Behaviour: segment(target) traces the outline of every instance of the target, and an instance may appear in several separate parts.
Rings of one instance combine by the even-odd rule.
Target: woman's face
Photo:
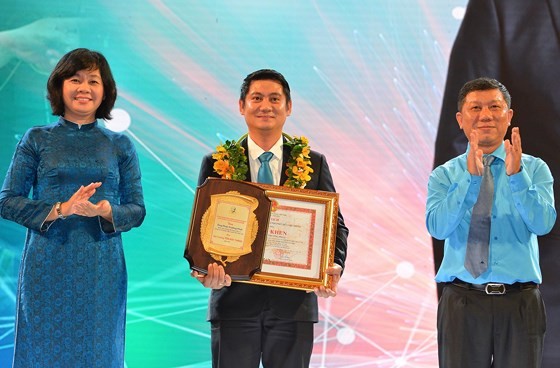
[[[81,124],[91,123],[95,121],[95,114],[104,97],[104,91],[102,79],[98,68],[91,70],[80,70],[73,76],[64,80],[62,88],[63,101],[65,107],[64,118],[70,121]]]

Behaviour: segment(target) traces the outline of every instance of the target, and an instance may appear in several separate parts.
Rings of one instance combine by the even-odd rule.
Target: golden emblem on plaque
[[[211,202],[210,206],[203,215],[201,221],[201,241],[205,250],[210,254],[212,258],[220,263],[224,266],[228,263],[235,262],[242,256],[252,252],[252,244],[257,236],[258,228],[258,222],[254,212],[259,204],[258,200],[254,197],[243,195],[236,191],[230,191],[223,194],[217,194],[211,195]]]

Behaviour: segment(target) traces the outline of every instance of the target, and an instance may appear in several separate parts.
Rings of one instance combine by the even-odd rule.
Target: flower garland
[[[313,171],[309,154],[310,153],[310,149],[307,138],[303,136],[299,137],[288,138],[284,144],[291,148],[290,157],[286,165],[287,167],[286,174],[288,178],[284,184],[284,186],[295,188],[304,188],[311,179],[310,175]]]
[[[283,133],[283,135],[286,139],[285,145],[290,147],[290,156],[287,161],[287,168],[285,172],[288,178],[284,184],[285,187],[300,188],[304,188],[311,179],[310,173],[313,173],[312,165],[309,154],[310,150],[307,138],[303,136],[299,137],[291,137]],[[217,146],[216,151],[212,156],[215,161],[213,167],[214,171],[224,179],[245,180],[248,171],[247,158],[245,154],[245,150],[239,142],[247,136],[245,135],[237,141],[233,140],[228,140],[223,144]]]
[[[247,162],[247,158],[245,154],[245,149],[240,145],[238,141],[232,140],[233,141],[226,140],[225,144],[217,146],[216,152],[212,154],[212,158],[215,160],[213,167],[214,171],[224,179],[245,180],[248,169]]]

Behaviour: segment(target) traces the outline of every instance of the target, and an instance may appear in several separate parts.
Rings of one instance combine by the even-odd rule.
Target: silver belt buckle
[[[486,294],[491,295],[502,295],[506,293],[506,288],[504,284],[496,283],[487,283],[485,286],[485,290]]]

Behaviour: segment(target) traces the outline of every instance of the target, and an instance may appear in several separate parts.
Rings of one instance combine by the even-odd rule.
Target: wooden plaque
[[[225,271],[235,281],[249,280],[254,274],[260,270],[271,208],[271,200],[267,197],[264,189],[249,182],[229,180],[214,178],[208,178],[196,191],[194,201],[189,232],[184,254],[192,269],[202,273],[207,273],[207,268],[210,263],[217,263],[224,266]]]

